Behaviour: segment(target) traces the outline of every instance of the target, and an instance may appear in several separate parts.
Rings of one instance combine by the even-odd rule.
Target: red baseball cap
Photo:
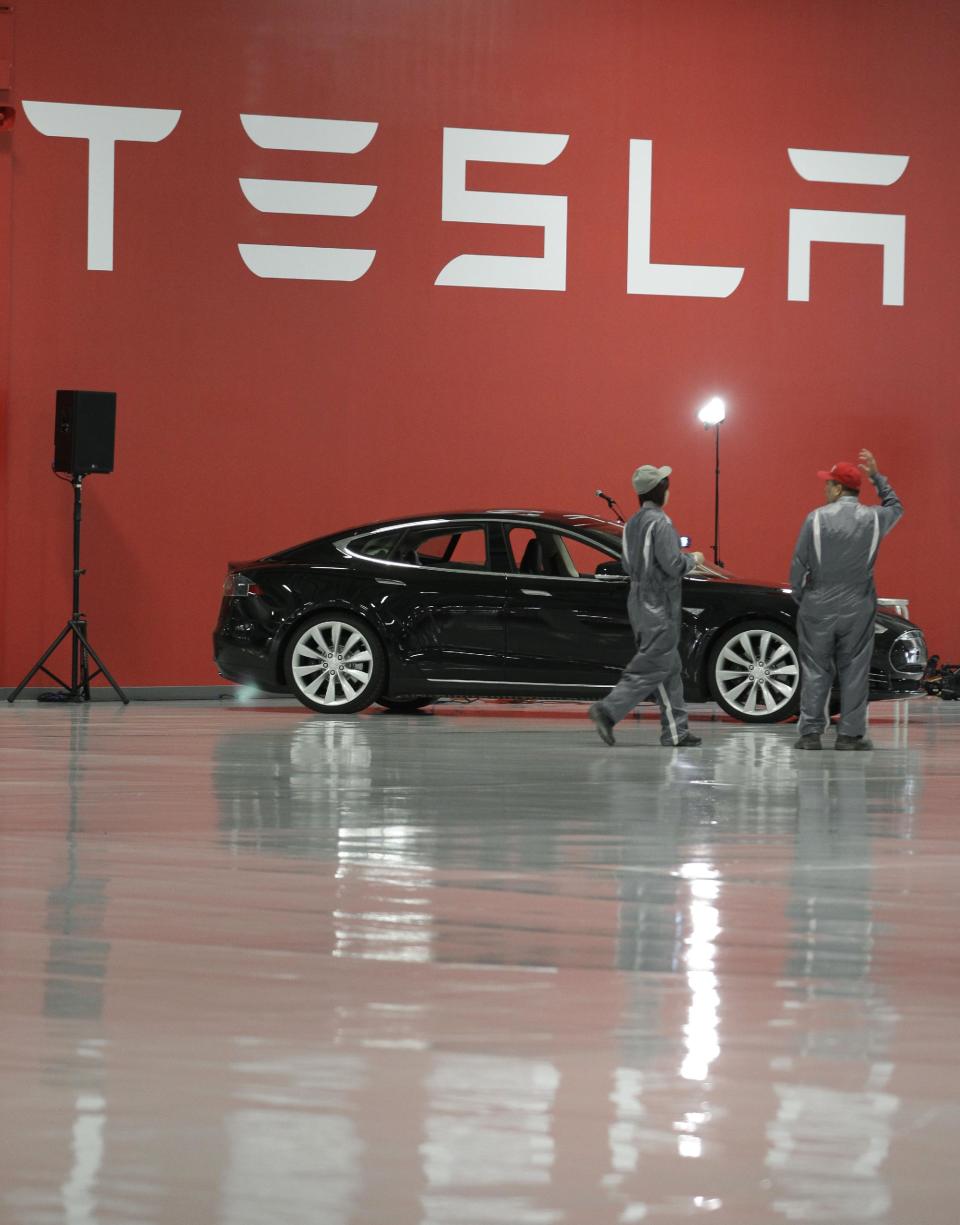
[[[847,488],[859,491],[862,483],[862,471],[853,463],[840,462],[835,464],[830,471],[820,471],[816,474],[822,480],[828,480],[836,482]]]

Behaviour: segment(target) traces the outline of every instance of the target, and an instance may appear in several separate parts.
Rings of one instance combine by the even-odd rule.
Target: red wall
[[[629,472],[642,461],[674,465],[673,520],[706,548],[712,535],[712,438],[693,419],[699,402],[718,391],[731,402],[723,434],[722,554],[731,570],[783,579],[800,520],[822,493],[814,471],[870,445],[908,508],[879,561],[880,594],[907,595],[933,649],[955,658],[960,646],[950,581],[956,537],[956,376],[960,171],[955,153],[960,10],[902,0],[659,0],[271,0],[171,0],[159,7],[114,0],[17,0],[15,98],[183,110],[165,141],[117,144],[113,271],[87,270],[87,141],[44,136],[20,113],[13,137],[0,137],[0,187],[12,183],[12,238],[3,240],[13,286],[3,444],[1,685],[14,683],[66,618],[69,602],[70,490],[51,476],[53,397],[57,386],[118,391],[117,472],[87,482],[85,606],[96,643],[123,684],[213,683],[210,640],[225,563],[381,515],[467,506],[546,505],[596,511],[598,483],[629,503]],[[565,291],[438,287],[438,272],[459,253],[541,255],[543,231],[441,220],[441,172],[445,126],[568,134],[566,149],[549,165],[473,165],[470,187],[570,198]],[[905,305],[883,306],[878,246],[815,246],[810,301],[787,301],[788,216],[791,208],[906,214]],[[745,267],[741,286],[727,299],[626,294],[628,141],[653,140],[653,260]],[[355,283],[259,279],[240,260],[238,242],[376,248],[372,269]],[[355,218],[257,213],[240,192],[239,176],[377,184],[371,207]],[[259,149],[242,130],[240,113],[377,121],[370,146],[353,156]],[[788,147],[910,155],[906,173],[886,188],[805,182],[789,164]]]

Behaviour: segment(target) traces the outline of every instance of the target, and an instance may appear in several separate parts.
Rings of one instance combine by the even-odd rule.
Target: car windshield
[[[592,537],[601,545],[615,548],[618,553],[622,551],[622,545],[623,525],[604,522],[592,522],[587,524],[580,522],[572,525],[584,535]]]

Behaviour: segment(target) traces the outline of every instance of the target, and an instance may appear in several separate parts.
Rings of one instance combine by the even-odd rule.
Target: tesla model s
[[[256,560],[229,564],[213,643],[220,675],[271,692],[294,694],[307,708],[345,714],[377,703],[392,710],[413,710],[452,695],[592,700],[613,686],[636,647],[626,613],[628,580],[621,567],[622,526],[590,515],[539,511],[505,510],[445,514],[375,523],[327,535]],[[791,718],[798,711],[800,682],[795,604],[786,588],[749,581],[702,565],[683,580],[681,654],[688,702],[716,701],[729,715],[745,722],[776,722]],[[877,612],[870,699],[918,694],[928,655],[923,635],[895,601],[885,601]]]

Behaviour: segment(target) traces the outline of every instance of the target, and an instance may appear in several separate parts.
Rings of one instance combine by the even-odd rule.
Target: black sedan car
[[[585,514],[505,510],[457,513],[376,523],[325,536],[250,562],[229,564],[213,646],[220,675],[271,692],[291,692],[306,706],[325,713],[349,713],[376,703],[393,710],[415,710],[442,696],[484,696],[592,700],[612,687],[635,648],[626,610],[628,581],[621,567],[622,526]],[[691,702],[715,699],[727,713],[745,722],[779,722],[795,715],[800,701],[795,608],[789,589],[742,580],[704,565],[683,579],[682,651],[686,697]],[[927,656],[923,634],[890,600],[878,613],[871,676],[872,700],[918,694]]]

